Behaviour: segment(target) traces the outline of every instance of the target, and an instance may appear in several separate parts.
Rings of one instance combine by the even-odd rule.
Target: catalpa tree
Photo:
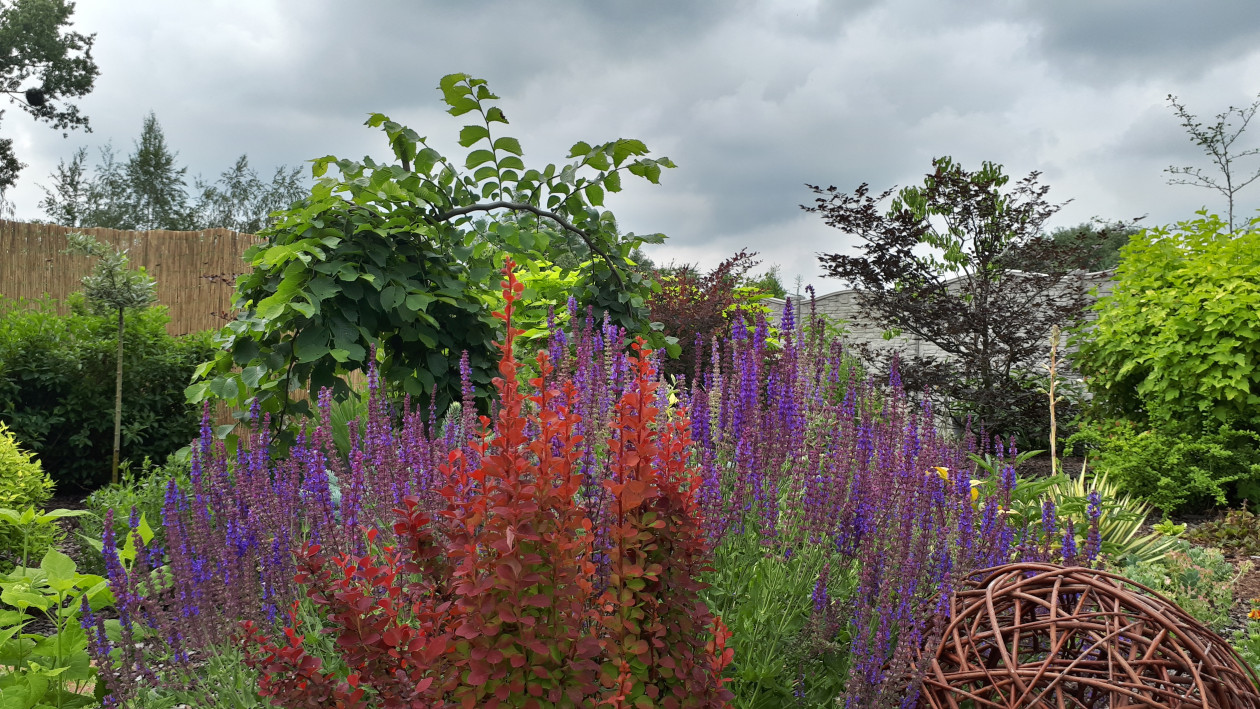
[[[348,393],[343,375],[366,368],[375,344],[383,381],[425,406],[431,403],[440,411],[461,397],[460,358],[466,351],[472,381],[486,397],[497,357],[495,346],[499,325],[491,313],[501,304],[495,274],[506,260],[558,262],[560,254],[579,254],[575,298],[631,332],[648,332],[645,299],[653,284],[628,259],[633,250],[646,243],[661,243],[663,235],[622,234],[605,203],[606,194],[620,192],[625,174],[658,183],[662,169],[675,166],[668,158],[652,158],[643,142],[626,138],[598,144],[575,142],[565,163],[527,168],[521,142],[500,132],[509,122],[484,81],[461,73],[443,77],[439,89],[451,115],[477,117],[459,131],[459,145],[468,150],[461,161],[452,161],[430,146],[426,138],[381,114],[372,114],[365,125],[382,130],[394,157],[390,162],[325,157],[312,161],[317,182],[307,197],[275,215],[275,225],[259,233],[267,240],[244,254],[252,270],[237,281],[238,317],[218,335],[223,352],[197,370],[198,380],[186,392],[193,403],[217,396],[242,411],[256,403],[279,424],[289,415],[309,412],[309,402],[292,399],[294,389],[331,387],[336,397]]]

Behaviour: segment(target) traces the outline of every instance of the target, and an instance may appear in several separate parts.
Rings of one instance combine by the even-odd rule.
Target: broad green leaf
[[[643,155],[648,152],[645,144],[640,141],[631,139],[620,139],[613,145],[613,159],[614,165],[619,166],[629,157],[637,155]]]
[[[257,387],[266,374],[267,370],[263,365],[253,365],[244,368],[241,372],[241,380],[246,387],[251,389]]]
[[[490,162],[494,160],[494,153],[489,150],[481,149],[470,152],[467,157],[465,163],[465,168],[470,169],[474,168],[484,163]]]
[[[426,310],[428,306],[434,299],[433,295],[426,293],[412,293],[406,297],[406,307],[411,310],[416,311],[422,311]]]
[[[46,524],[55,519],[78,518],[85,515],[92,515],[86,510],[50,510],[34,519],[40,524]]]
[[[590,203],[595,206],[603,206],[604,200],[604,190],[597,184],[592,183],[586,186],[584,191],[587,198]]]
[[[512,137],[500,137],[494,141],[493,146],[495,150],[500,151],[507,152],[517,156],[523,156],[522,149],[518,140]]]
[[[327,354],[329,350],[327,334],[320,327],[309,327],[301,332],[294,341],[294,352],[299,363],[305,363],[314,361]]]
[[[489,130],[485,126],[477,125],[467,125],[460,131],[459,144],[463,147],[469,147],[478,142],[490,138]]]
[[[67,555],[54,548],[47,551],[40,563],[40,568],[47,573],[50,581],[62,581],[71,579],[76,575],[77,569],[74,561]]]
[[[35,608],[41,611],[47,611],[52,605],[55,600],[30,590],[29,586],[6,585],[7,587],[0,591],[0,601],[17,609]]]
[[[621,186],[620,173],[615,171],[607,174],[603,181],[605,188],[610,192],[616,193],[621,191]]]

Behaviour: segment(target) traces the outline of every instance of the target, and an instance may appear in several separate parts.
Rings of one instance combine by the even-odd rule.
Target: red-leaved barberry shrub
[[[729,337],[733,321],[749,321],[751,313],[747,312],[741,317],[732,311],[736,306],[749,305],[748,292],[739,289],[748,272],[760,262],[752,258],[757,254],[741,250],[704,274],[697,266],[685,265],[669,273],[659,272],[655,274],[661,289],[651,294],[647,302],[652,320],[663,325],[663,334],[677,338],[681,353],[677,360],[664,360],[663,365],[667,374],[685,374],[694,381],[700,372],[703,352],[697,350],[697,341],[702,351],[715,338],[721,340]]]
[[[700,482],[685,410],[661,411],[656,404],[658,383],[649,353],[635,343],[635,373],[606,432],[607,477],[602,491],[584,483],[579,452],[578,418],[568,405],[580,396],[572,381],[558,377],[546,352],[539,353],[527,395],[519,384],[512,313],[522,290],[508,263],[504,284],[506,333],[496,386],[501,397],[496,421],[481,417],[481,429],[468,446],[453,450],[440,470],[449,482],[439,491],[445,504],[430,516],[413,496],[396,513],[395,544],[377,545],[375,529],[368,531],[368,553],[325,558],[314,544],[299,558],[297,580],[320,614],[324,632],[334,635],[340,672],[331,671],[304,646],[292,612],[284,646],[274,645],[254,623],[243,624],[247,664],[261,671],[260,692],[279,706],[387,707],[719,707],[731,697],[720,675],[733,657],[725,645],[729,633],[700,600],[698,574],[709,566],[696,496]]]

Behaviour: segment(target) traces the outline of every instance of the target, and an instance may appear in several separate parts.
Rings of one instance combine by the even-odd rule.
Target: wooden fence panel
[[[247,268],[241,256],[248,247],[260,241],[256,236],[222,229],[187,232],[173,231],[153,231],[141,232],[96,228],[74,229],[57,225],[24,223],[0,220],[0,296],[33,299],[48,295],[60,300],[81,288],[81,279],[90,272],[90,259],[66,254],[66,233],[76,231],[87,233],[110,245],[127,249],[133,267],[143,266],[157,282],[157,302],[169,308],[168,332],[173,335],[220,328],[231,315],[234,279]]]

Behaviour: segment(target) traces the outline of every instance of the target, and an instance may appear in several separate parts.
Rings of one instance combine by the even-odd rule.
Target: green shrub
[[[93,489],[109,479],[112,450],[116,336],[116,323],[111,317],[88,314],[80,295],[69,298],[69,315],[57,315],[55,302],[47,299],[35,303],[0,301],[0,419],[8,422],[20,443],[40,456],[44,468],[62,488]],[[147,456],[160,460],[188,443],[197,433],[199,418],[197,409],[186,404],[183,393],[197,365],[214,355],[209,332],[171,338],[164,329],[168,319],[164,308],[155,308],[130,315],[125,334],[122,447],[124,456],[135,461]]]
[[[1182,550],[1171,552],[1156,562],[1141,562],[1112,567],[1114,571],[1165,596],[1190,615],[1215,631],[1220,633],[1230,622],[1229,614],[1233,601],[1233,586],[1239,577],[1250,569],[1250,562],[1244,562],[1237,571],[1218,549],[1205,548],[1182,542]]]
[[[30,507],[41,507],[52,496],[53,482],[32,454],[21,449],[18,445],[12,432],[0,420],[0,507],[20,511]],[[20,530],[10,525],[0,523],[0,569],[10,569],[21,553],[23,537]],[[33,548],[30,555],[39,558],[53,541],[52,529],[41,529],[29,540]]]
[[[1201,435],[1144,429],[1128,420],[1109,420],[1083,424],[1079,431],[1068,439],[1064,450],[1088,453],[1097,471],[1105,474],[1116,482],[1122,491],[1143,498],[1165,513],[1199,510],[1240,498],[1260,477],[1260,434],[1236,430],[1224,424],[1214,432]]]
[[[1255,318],[1260,305],[1260,217],[1232,236],[1220,218],[1200,212],[1201,217],[1169,228],[1148,229],[1134,235],[1122,251],[1113,292],[1096,303],[1097,321],[1077,331],[1074,341],[1080,348],[1074,360],[1103,412],[1161,428],[1209,432],[1223,424],[1260,431],[1260,329]]]

